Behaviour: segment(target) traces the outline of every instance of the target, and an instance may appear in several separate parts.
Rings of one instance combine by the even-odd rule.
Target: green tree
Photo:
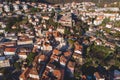
[[[110,23],[110,19],[109,18],[105,18],[102,23],[101,26],[105,26],[109,21]]]
[[[115,21],[114,24],[115,27],[120,27],[120,21]]]
[[[42,9],[32,7],[30,10],[31,13],[40,12],[41,10]]]
[[[19,62],[15,62],[14,65],[14,67],[18,70],[20,70],[21,67]]]
[[[32,51],[27,57],[27,63],[29,67],[32,63],[36,55],[36,53],[32,53]]]
[[[68,29],[70,28],[65,27],[64,34],[68,35],[71,34],[70,30]]]

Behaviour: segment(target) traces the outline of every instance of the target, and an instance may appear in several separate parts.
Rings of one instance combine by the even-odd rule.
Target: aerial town
[[[108,4],[103,4],[103,6],[93,2],[74,2],[62,4],[47,4],[43,3],[31,2],[16,1],[14,2],[4,2],[0,3],[0,80],[120,80],[120,2],[116,2]]]

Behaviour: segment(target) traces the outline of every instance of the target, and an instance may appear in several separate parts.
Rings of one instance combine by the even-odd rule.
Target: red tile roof
[[[53,74],[57,79],[57,80],[61,80],[62,74],[61,76],[61,71],[59,70],[55,70],[54,69]]]
[[[64,51],[64,56],[67,57],[69,57],[71,54],[71,52],[69,51],[65,52]]]
[[[24,79],[22,80],[27,80],[29,72],[30,72],[30,69],[28,68],[26,68],[20,76],[20,78]]]
[[[32,67],[32,69],[30,69],[30,73],[28,74],[39,75],[37,70],[36,67]]]
[[[57,55],[61,52],[57,49],[54,49],[53,52],[53,54]]]
[[[45,61],[46,60],[46,56],[45,55],[41,55],[37,58],[41,59],[41,61]]]
[[[5,48],[5,52],[15,52],[16,50],[16,48]]]

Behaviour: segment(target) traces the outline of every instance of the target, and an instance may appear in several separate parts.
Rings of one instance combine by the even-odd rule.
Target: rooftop
[[[16,50],[16,48],[5,48],[5,52],[15,52]]]

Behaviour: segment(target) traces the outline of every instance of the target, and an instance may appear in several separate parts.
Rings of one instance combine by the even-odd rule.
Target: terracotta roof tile
[[[20,76],[20,78],[24,79],[22,80],[27,80],[30,69],[28,68],[26,68]]]
[[[5,48],[5,52],[15,52],[16,50],[16,48]]]
[[[61,52],[57,49],[54,49],[53,52],[53,54],[57,55]]]
[[[41,55],[38,57],[41,61],[45,61],[46,60],[46,56],[45,55]]]
[[[54,69],[53,74],[57,79],[57,80],[61,80],[62,74],[61,76],[61,71],[59,70],[55,70]]]
[[[39,75],[38,74],[38,72],[36,68],[34,66],[31,70],[30,68],[30,73],[29,74]]]
[[[18,55],[27,55],[27,53],[25,52],[22,52],[18,53]]]
[[[71,54],[71,52],[69,51],[65,52],[64,51],[64,56],[67,57],[69,57]]]

